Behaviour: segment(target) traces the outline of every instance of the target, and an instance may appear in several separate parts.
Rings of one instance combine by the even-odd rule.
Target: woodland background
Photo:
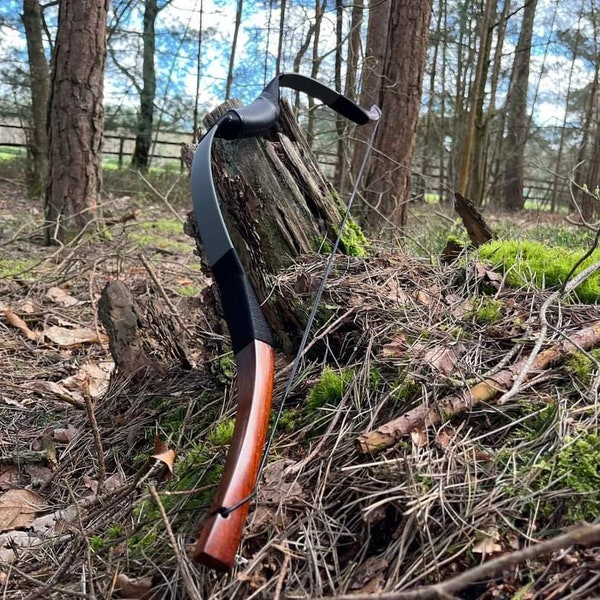
[[[587,217],[594,210],[600,150],[598,127],[598,2],[539,0],[524,2],[491,0],[484,2],[437,1],[414,5],[429,17],[429,41],[424,66],[416,55],[413,71],[422,74],[422,97],[415,93],[409,102],[418,104],[418,135],[404,131],[402,111],[395,108],[384,113],[385,129],[403,136],[403,149],[378,145],[378,151],[411,170],[413,196],[428,201],[446,199],[456,189],[479,204],[513,211],[528,207],[556,211],[572,209],[573,183],[592,192],[581,194],[580,203]],[[319,0],[315,2],[130,1],[111,2],[106,29],[106,76],[104,84],[104,126],[112,139],[105,139],[106,152],[119,152],[135,169],[161,165],[160,160],[147,155],[168,153],[159,140],[183,140],[200,126],[202,116],[218,102],[234,96],[248,103],[277,71],[300,71],[333,86],[352,98],[369,100],[369,69],[402,61],[410,35],[422,36],[428,32],[385,30],[389,2],[368,3]],[[1,63],[0,78],[0,123],[24,128],[31,158],[41,153],[29,86],[47,73],[57,28],[58,3],[6,1],[0,8]],[[334,123],[329,111],[315,111],[312,102],[300,97],[293,101],[306,123],[309,141],[339,186],[345,182],[351,163],[352,137],[343,122]],[[29,27],[30,35],[39,37],[27,53],[25,24],[42,18],[39,29]],[[45,126],[44,98],[49,92],[40,83],[38,128]],[[9,142],[15,130],[1,128],[0,141]],[[380,48],[367,39],[369,25]],[[406,201],[407,190],[398,191],[399,203]],[[104,164],[115,164],[114,156],[106,154]],[[120,141],[124,136],[136,137],[137,143]]]
[[[600,473],[599,399],[600,289],[597,225],[600,178],[600,2],[593,0],[374,0],[254,1],[190,0],[4,0],[0,5],[0,588],[6,598],[341,598],[588,598],[600,592]],[[226,98],[250,102],[278,71],[298,71],[327,83],[367,107],[376,102],[384,112],[352,213],[368,237],[357,234],[335,261],[300,368],[281,418],[233,571],[223,576],[197,565],[188,556],[214,494],[236,418],[235,365],[210,278],[182,227],[191,202],[185,163],[205,116]],[[289,256],[261,281],[268,317],[277,317],[275,403],[281,400],[295,347],[327,259],[311,247]],[[331,187],[319,178],[332,200],[349,197],[368,136],[301,95],[288,94],[291,108]],[[107,338],[107,288],[119,283],[154,369],[138,380],[116,369]],[[453,208],[455,191],[469,198],[482,211],[497,239],[474,250]],[[326,218],[308,202],[302,211],[318,230]],[[251,140],[281,150],[281,127],[272,139]],[[442,255],[450,233],[455,252]]]

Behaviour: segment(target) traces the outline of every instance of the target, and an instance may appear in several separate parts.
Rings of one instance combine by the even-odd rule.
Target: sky
[[[571,8],[573,3],[553,0],[538,0],[538,17],[536,21],[536,42],[533,52],[531,70],[530,98],[535,100],[535,120],[538,125],[562,125],[569,75],[573,59],[555,43],[557,30],[577,27],[578,17]],[[200,19],[200,0],[174,0],[160,14],[157,24],[157,59],[158,81],[157,105],[169,110],[172,96],[181,95],[181,102],[193,103],[197,80],[196,40]],[[273,75],[279,23],[279,8],[269,13],[269,2],[246,0],[238,48],[234,94],[245,102],[251,101]],[[203,0],[202,28],[204,33],[202,47],[202,65],[200,71],[200,105],[208,110],[223,100],[236,5],[236,0]],[[137,106],[137,93],[129,81],[116,71],[109,59],[105,87],[106,104],[116,106]],[[290,70],[293,52],[304,39],[310,14],[297,3],[288,3],[296,8],[288,14],[284,68]],[[3,26],[0,30],[0,64],[11,61],[15,49],[25,51],[25,40],[16,29]],[[140,70],[141,62],[131,50],[139,41],[139,36],[130,35],[114,42],[119,61],[132,70]],[[591,65],[579,58],[573,66],[573,80],[580,89],[590,81]],[[322,38],[322,52],[334,42],[335,16],[331,9],[325,15]],[[1,0],[0,13],[15,18],[19,11],[20,0]],[[504,59],[508,70],[516,42],[514,35],[508,37],[504,49]],[[320,76],[327,84],[332,82],[331,60],[322,65]],[[187,42],[181,42],[172,33],[191,35]],[[140,28],[139,22],[128,24],[128,29]],[[302,71],[308,73],[310,66],[306,63]],[[265,41],[269,37],[268,49]]]

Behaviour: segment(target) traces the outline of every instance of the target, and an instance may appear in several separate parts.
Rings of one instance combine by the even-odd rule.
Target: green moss
[[[91,549],[95,552],[100,552],[105,546],[105,542],[102,536],[96,535],[94,535],[90,537],[89,541]]]
[[[31,259],[22,259],[18,260],[16,259],[0,258],[0,279],[22,278],[21,276],[26,274],[39,264],[39,261]]]
[[[354,375],[351,370],[343,370],[337,373],[327,366],[322,373],[320,381],[313,387],[308,396],[306,404],[307,408],[311,411],[315,410],[328,404],[333,405],[337,405],[341,400],[345,391]]]
[[[555,457],[548,459],[540,459],[533,466],[540,472],[540,476],[535,481],[537,489],[544,490],[562,490],[567,489],[573,493],[557,495],[557,500],[546,501],[544,508],[546,514],[553,512],[558,508],[563,511],[567,524],[582,521],[591,521],[597,517],[600,509],[600,434],[587,432],[577,437],[565,437],[563,446]]]
[[[483,325],[497,323],[502,317],[502,313],[504,305],[502,301],[484,296],[479,299],[473,306],[470,312],[468,313],[470,317],[474,319],[476,323]]]
[[[597,363],[600,359],[600,349],[595,349],[587,353],[576,351],[569,355],[565,360],[563,364],[563,369],[570,375],[579,381],[582,385],[590,385],[594,372],[597,368]]]
[[[194,297],[200,295],[200,287],[192,284],[177,286],[174,288],[176,293],[181,296],[186,297]]]
[[[176,241],[169,237],[160,234],[148,233],[132,232],[130,235],[130,239],[135,245],[143,247],[151,246],[152,247],[180,254],[191,253],[193,249],[191,244]]]
[[[348,218],[344,227],[341,238],[341,242],[342,250],[346,255],[361,258],[367,255],[369,244],[368,240],[361,228],[352,218]]]
[[[340,240],[339,248],[342,253],[348,256],[363,258],[368,254],[369,242],[361,228],[352,218],[348,218],[345,224]],[[331,253],[333,249],[333,245],[328,240],[320,239],[314,239],[313,246],[316,252],[327,255]]]
[[[393,397],[403,401],[408,401],[412,399],[421,392],[421,385],[414,379],[403,374],[399,377],[396,380],[392,385],[393,391],[392,393]]]
[[[222,356],[217,363],[217,370],[216,374],[219,381],[226,384],[234,380],[236,373],[236,363],[234,354],[230,352]]]
[[[303,424],[304,420],[301,413],[298,409],[294,408],[284,409],[281,414],[279,422],[279,426],[283,432],[288,434],[292,433],[300,428]]]
[[[516,287],[526,286],[532,283],[539,287],[557,287],[563,284],[567,276],[575,265],[585,254],[585,250],[576,250],[562,246],[549,246],[544,243],[524,240],[505,240],[503,241],[492,241],[482,246],[478,250],[480,258],[489,262],[503,270],[506,274],[506,279],[509,285]],[[574,290],[581,301],[594,303],[600,300],[600,274],[595,273]],[[596,249],[578,268],[576,273],[584,269],[592,263],[600,261],[600,249]]]
[[[221,447],[229,445],[233,437],[235,423],[235,419],[226,419],[226,420],[219,422],[215,428],[208,434],[208,441],[214,446]]]

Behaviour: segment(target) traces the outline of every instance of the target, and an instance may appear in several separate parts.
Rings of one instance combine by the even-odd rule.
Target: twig
[[[178,311],[169,298],[152,267],[144,255],[140,254],[139,256],[140,260],[147,271],[155,286],[179,325],[184,332],[190,333],[189,329],[182,319]]]
[[[86,377],[81,387],[85,402],[86,411],[92,430],[93,436],[98,462],[98,494],[101,495],[103,490],[104,484],[106,480],[106,467],[104,459],[104,454],[101,436],[95,415],[94,404],[89,389],[89,377]]]
[[[548,325],[546,314],[550,305],[563,296],[569,294],[579,285],[596,271],[600,268],[600,261],[591,265],[585,269],[570,281],[562,288],[550,295],[542,305],[539,314],[539,318],[542,325],[535,344],[529,356],[523,365],[521,370],[516,377],[510,390],[505,393],[499,398],[498,402],[501,406],[506,403],[518,394],[523,383],[526,379],[545,341]]]
[[[183,581],[187,592],[189,596],[192,600],[202,600],[202,597],[190,575],[189,570],[186,564],[187,559],[180,550],[166,513],[159,496],[154,486],[151,483],[148,487],[150,493],[158,508],[165,526],[169,540],[174,552],[177,564],[182,574]]]
[[[331,600],[435,600],[454,597],[452,595],[476,581],[488,579],[499,574],[506,569],[557,551],[566,547],[577,544],[586,545],[592,545],[600,543],[600,525],[591,525],[587,524],[556,537],[491,560],[466,571],[441,583],[405,591],[376,594],[360,594],[342,595],[331,597]]]

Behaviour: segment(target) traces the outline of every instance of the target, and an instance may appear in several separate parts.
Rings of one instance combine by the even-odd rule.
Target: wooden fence
[[[180,155],[181,145],[192,140],[192,133],[160,131],[153,140],[152,151],[150,156],[151,166],[172,166],[177,165],[183,171],[183,165]],[[126,167],[130,162],[135,146],[135,137],[128,132],[107,131],[104,136],[103,155],[105,159],[114,158],[119,168]],[[0,123],[0,147],[27,148],[28,129],[18,124],[10,123]]]
[[[568,182],[563,179],[556,182],[553,177],[543,178],[539,176],[526,176],[524,190],[525,197],[533,205],[546,210],[550,209],[554,193],[555,208],[568,205],[570,194]],[[175,167],[183,171],[184,167],[180,157],[181,145],[192,140],[192,133],[160,131],[154,138],[151,155],[151,167]],[[135,145],[135,137],[128,132],[107,131],[104,136],[103,154],[105,161],[112,158],[119,168],[128,167]],[[442,199],[451,199],[453,187],[449,182],[440,182],[438,171],[431,167],[425,178],[420,174],[418,168],[413,174],[413,194],[416,199],[436,196]],[[0,147],[27,148],[27,129],[16,123],[0,123]],[[326,152],[321,158],[333,174],[334,167],[331,161],[333,157]],[[493,188],[488,190],[493,196]],[[555,183],[557,190],[553,192]]]

